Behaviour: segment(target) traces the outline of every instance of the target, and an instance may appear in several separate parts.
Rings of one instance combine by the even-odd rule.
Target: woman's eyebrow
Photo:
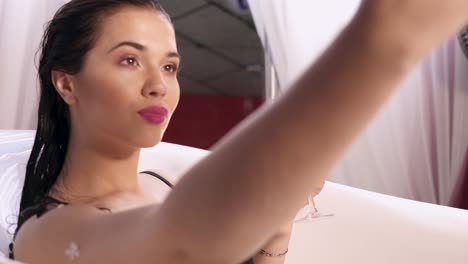
[[[141,44],[135,42],[129,41],[124,41],[119,43],[110,49],[107,53],[109,53],[114,50],[122,46],[129,46],[134,48],[140,51],[146,51],[147,49],[147,47]],[[166,57],[171,58],[178,58],[180,61],[181,59],[181,55],[177,52],[168,52],[166,55]]]
[[[143,51],[147,50],[147,47],[141,44],[135,42],[129,41],[124,41],[119,43],[110,49],[107,53],[109,53],[114,50],[122,46],[130,46],[138,50]]]

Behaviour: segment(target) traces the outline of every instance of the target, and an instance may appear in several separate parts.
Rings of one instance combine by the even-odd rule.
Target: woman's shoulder
[[[14,254],[16,258],[24,261],[23,256],[31,256],[42,255],[38,251],[43,249],[43,245],[47,245],[46,241],[50,241],[50,237],[60,238],[60,235],[63,234],[64,228],[72,226],[78,221],[85,219],[92,219],[104,213],[89,205],[77,204],[76,205],[58,206],[40,217],[36,215],[29,218],[21,227],[16,236],[14,246]],[[67,229],[67,232],[71,232],[74,233],[73,229]]]
[[[56,229],[62,227],[64,223],[68,222],[72,222],[81,218],[90,218],[106,214],[103,211],[89,204],[70,204],[66,205],[60,204],[54,208],[47,211],[48,212],[41,216],[36,215],[31,217],[23,224],[16,237],[16,243],[21,242],[23,237],[32,234],[32,235],[37,234],[39,230],[43,231],[45,229],[54,228]]]
[[[21,257],[24,252],[28,252],[28,255],[43,254],[40,252],[33,253],[38,249],[38,245],[42,245],[45,239],[49,240],[52,234],[60,237],[61,234],[74,233],[82,229],[78,226],[86,225],[86,221],[91,221],[109,213],[118,213],[137,209],[152,205],[157,209],[157,204],[162,202],[170,192],[170,188],[160,179],[151,174],[157,174],[162,177],[172,184],[176,183],[176,178],[171,176],[170,172],[164,172],[160,170],[146,170],[152,173],[139,173],[139,182],[142,189],[142,195],[124,194],[117,194],[96,199],[89,203],[77,203],[69,204],[56,202],[52,205],[47,206],[44,212],[33,215],[24,223],[16,236],[14,248],[15,257]],[[109,208],[109,211],[102,210],[102,208]],[[69,234],[70,237],[75,234]],[[55,200],[60,202],[60,199]]]
[[[151,250],[145,246],[155,242],[162,243],[154,238],[158,227],[156,217],[158,210],[156,206],[145,206],[110,214],[86,204],[73,204],[54,209],[41,217],[33,217],[27,220],[17,234],[14,247],[15,258],[20,261],[28,263],[46,263],[50,264],[57,263],[64,263],[70,261],[69,255],[65,252],[70,251],[72,247],[81,252],[75,252],[78,256],[72,261],[77,264],[84,263],[95,263],[99,262],[106,263],[130,263],[134,261],[138,263],[149,263],[143,259],[138,258],[147,254]],[[127,253],[114,251],[122,246],[121,238],[125,238],[129,249]]]

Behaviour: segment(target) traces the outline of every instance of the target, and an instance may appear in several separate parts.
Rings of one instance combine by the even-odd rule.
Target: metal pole
[[[265,56],[264,54],[265,60],[265,94],[267,102],[271,102],[278,97],[280,91],[280,87],[278,78],[275,66],[273,62],[272,52],[270,46],[268,38],[265,30],[264,32],[265,50]]]

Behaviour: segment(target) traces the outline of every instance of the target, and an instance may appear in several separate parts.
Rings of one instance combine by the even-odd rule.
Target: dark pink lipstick
[[[168,115],[168,111],[166,108],[159,106],[151,106],[153,107],[148,107],[143,109],[138,112],[147,122],[155,124],[159,124],[163,123]]]

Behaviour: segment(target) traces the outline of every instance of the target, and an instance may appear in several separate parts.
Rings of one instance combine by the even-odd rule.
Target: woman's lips
[[[155,124],[160,124],[164,122],[168,114],[168,110],[166,108],[159,106],[151,106],[153,107],[148,107],[143,109],[138,112],[147,122]]]

